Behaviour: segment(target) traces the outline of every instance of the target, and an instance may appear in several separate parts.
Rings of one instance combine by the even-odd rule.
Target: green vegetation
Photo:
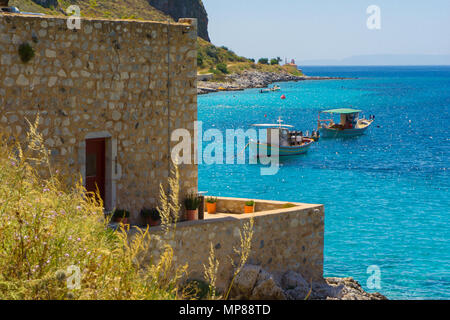
[[[115,209],[112,216],[114,218],[129,218],[130,216],[130,212],[126,210],[122,209]]]
[[[172,264],[172,249],[167,245],[158,264],[144,265],[143,260],[149,244],[147,231],[137,229],[132,239],[122,225],[117,232],[109,229],[103,215],[102,204],[97,202],[93,196],[85,197],[85,190],[79,183],[69,188],[64,182],[67,178],[50,164],[48,151],[44,147],[42,136],[36,131],[38,120],[30,126],[27,142],[23,144],[15,143],[6,137],[0,138],[0,221],[0,241],[2,248],[0,252],[0,299],[175,299],[183,297],[177,282],[186,271],[187,265],[176,269]],[[77,288],[78,278],[81,289]]]
[[[268,58],[261,58],[258,60],[258,64],[265,64],[265,65],[269,64],[269,62]]]
[[[279,65],[279,63],[283,60],[279,57],[275,58],[273,58],[270,60],[270,64],[273,65]]]
[[[217,197],[207,197],[206,202],[211,203],[216,203],[217,201]]]
[[[140,214],[145,218],[150,218],[155,221],[159,221],[161,218],[158,210],[155,208],[147,209],[149,208],[145,208],[141,210]]]
[[[25,63],[29,62],[34,56],[35,55],[34,50],[29,43],[22,43],[19,47],[18,51],[21,61]]]
[[[251,61],[243,57],[238,56],[232,51],[225,47],[219,47],[215,46],[208,42],[200,38],[198,40],[198,48],[197,61],[199,70],[217,70],[219,74],[224,74],[228,73],[227,68],[229,64],[241,62],[247,62]]]
[[[227,67],[228,66],[224,63],[220,63],[216,65],[216,69],[225,74],[228,74],[229,73]]]
[[[187,210],[197,210],[200,204],[200,200],[198,196],[192,193],[187,195],[184,201],[185,206]]]
[[[245,204],[247,206],[254,206],[255,204],[256,203],[252,200],[248,200],[250,201],[246,201]]]

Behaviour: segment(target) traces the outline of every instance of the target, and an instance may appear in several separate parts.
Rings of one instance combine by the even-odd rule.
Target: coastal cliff
[[[149,4],[155,8],[169,15],[176,20],[186,17],[192,18],[196,18],[198,23],[198,36],[207,41],[210,41],[208,30],[208,18],[206,10],[201,0],[148,0]]]

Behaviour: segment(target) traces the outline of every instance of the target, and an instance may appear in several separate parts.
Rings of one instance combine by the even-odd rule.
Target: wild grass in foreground
[[[248,259],[253,232],[253,219],[242,228],[240,248],[234,248],[238,259],[237,265],[231,260],[234,270],[229,288],[222,296],[215,288],[219,264],[212,245],[208,263],[204,272],[205,284],[201,281],[186,282],[188,275],[188,265],[177,266],[173,263],[174,253],[172,247],[166,243],[162,243],[162,250],[157,260],[147,259],[153,237],[147,231],[137,228],[132,234],[122,226],[116,231],[108,228],[99,196],[88,195],[81,182],[68,185],[62,181],[72,180],[52,168],[48,150],[44,146],[43,139],[37,130],[39,117],[30,127],[26,141],[22,144],[17,140],[0,136],[0,299],[150,299],[228,299],[234,279]],[[174,239],[179,211],[179,170],[175,165],[169,181],[170,191],[168,195],[161,186],[159,211],[163,219],[163,228],[168,239]]]
[[[147,231],[139,230],[132,240],[128,239],[127,232],[122,228],[115,232],[107,228],[103,215],[102,204],[86,196],[85,190],[79,182],[75,187],[67,187],[62,176],[51,168],[48,151],[44,148],[42,136],[36,131],[38,121],[30,126],[27,142],[23,145],[1,138],[0,143],[0,299],[173,299],[180,298],[177,281],[185,271],[185,268],[175,269],[171,266],[173,253],[170,247],[166,248],[157,264],[146,266],[142,265],[141,260],[149,242],[145,240],[148,236]]]

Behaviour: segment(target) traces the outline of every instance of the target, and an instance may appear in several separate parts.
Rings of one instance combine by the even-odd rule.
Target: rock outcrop
[[[231,292],[231,298],[242,300],[303,300],[307,299],[316,300],[383,300],[388,299],[379,293],[369,293],[363,290],[359,283],[352,278],[326,278],[321,281],[309,282],[300,274],[292,271],[288,271],[281,275],[273,275],[264,270],[260,266],[250,265],[246,265],[241,271],[235,279]]]
[[[198,36],[209,42],[210,42],[208,31],[208,18],[206,10],[201,0],[148,0],[149,4],[152,6],[168,15],[169,15],[177,21],[180,18],[196,18],[198,21]]]

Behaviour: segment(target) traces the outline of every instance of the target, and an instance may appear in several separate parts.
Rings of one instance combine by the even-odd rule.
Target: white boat
[[[364,134],[366,130],[370,127],[374,120],[372,119],[359,118],[360,110],[353,109],[347,108],[341,108],[339,109],[335,109],[327,110],[319,112],[318,125],[318,130],[320,133],[320,137],[329,138],[343,137],[347,137],[356,136]],[[322,113],[331,115],[338,114],[340,115],[340,123],[335,123],[331,116],[329,119],[321,119],[321,115]]]
[[[279,156],[289,156],[298,155],[306,153],[314,141],[313,139],[304,137],[300,131],[290,130],[294,126],[283,124],[282,124],[281,116],[278,120],[278,124],[253,124],[254,127],[267,128],[267,137],[268,141],[258,141],[250,140],[250,147],[253,153],[254,154],[271,156],[274,152],[278,152]],[[278,130],[279,141],[273,144],[269,142],[273,130]]]

